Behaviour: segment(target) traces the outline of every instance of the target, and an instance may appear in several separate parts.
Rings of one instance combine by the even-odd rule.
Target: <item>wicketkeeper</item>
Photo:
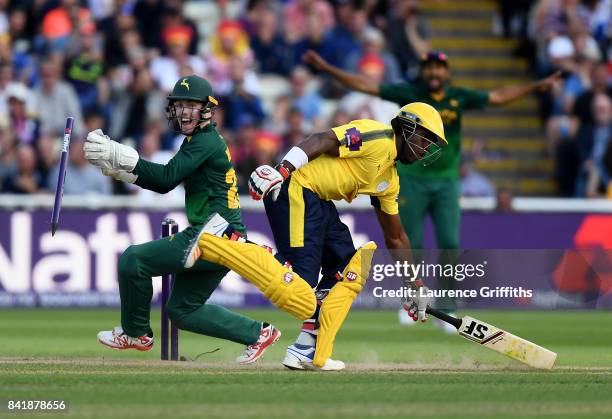
[[[176,235],[145,243],[128,247],[119,259],[119,285],[121,300],[121,326],[98,334],[99,343],[115,349],[151,350],[154,340],[150,322],[150,305],[153,292],[152,277],[175,273],[175,280],[167,306],[168,315],[178,328],[247,345],[245,353],[236,360],[244,365],[256,361],[268,347],[279,339],[280,331],[268,323],[256,321],[216,305],[205,303],[228,271],[225,266],[199,259],[189,271],[183,267],[184,255],[196,238],[204,222],[212,213],[219,213],[238,232],[245,233],[236,185],[237,180],[228,149],[211,120],[217,102],[208,81],[194,75],[178,80],[168,98],[167,117],[175,130],[186,136],[179,150],[165,166],[141,159],[135,149],[113,141],[99,129],[89,133],[84,146],[85,157],[91,163],[101,168],[105,175],[160,193],[167,193],[183,182],[185,189],[186,211],[190,226]]]
[[[376,244],[370,241],[355,251],[349,229],[341,221],[333,200],[351,201],[360,194],[369,195],[383,231],[386,245],[397,259],[412,262],[410,242],[402,226],[398,212],[399,180],[395,162],[413,163],[419,160],[433,161],[439,156],[446,142],[441,117],[433,107],[424,103],[413,103],[402,107],[389,126],[373,120],[357,120],[321,133],[311,135],[288,152],[276,167],[260,166],[252,173],[249,183],[250,194],[255,200],[263,199],[278,251],[276,258],[261,247],[247,242],[229,228],[221,216],[214,216],[204,227],[186,262],[187,267],[202,259],[227,266],[254,284],[278,307],[305,321],[295,343],[288,347],[283,364],[292,369],[342,370],[344,362],[331,359],[333,342],[353,302],[365,285]],[[428,298],[417,296],[404,302],[404,306],[414,320],[425,321]],[[421,287],[420,282],[410,282],[413,287]]]

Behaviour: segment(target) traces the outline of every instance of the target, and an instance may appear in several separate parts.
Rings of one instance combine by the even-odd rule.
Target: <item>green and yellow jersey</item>
[[[324,200],[343,200],[350,202],[357,196],[362,194],[371,196],[374,205],[389,214],[398,214],[397,198],[399,191],[399,180],[395,166],[395,160],[397,156],[394,133],[391,126],[372,120],[354,120],[347,124],[332,128],[339,142],[339,158],[322,154],[292,174],[292,181],[297,181],[301,186],[311,190]]]
[[[379,86],[379,95],[382,99],[397,103],[402,106],[412,102],[424,102],[434,107],[439,112],[443,122],[445,135],[448,142],[441,155],[435,162],[426,166],[417,163],[409,165],[398,163],[398,171],[400,175],[405,175],[424,178],[447,179],[458,179],[461,153],[461,124],[463,111],[471,109],[482,109],[488,104],[489,92],[466,88],[447,86],[441,95],[433,95],[423,83],[399,83],[397,84],[383,84]]]
[[[133,171],[138,177],[135,183],[142,187],[164,194],[184,182],[186,211],[189,223],[195,226],[200,225],[213,213],[218,213],[235,227],[244,231],[237,187],[237,179],[226,144],[213,125],[209,124],[192,136],[187,136],[184,140],[175,156],[165,165],[149,162],[141,158]]]

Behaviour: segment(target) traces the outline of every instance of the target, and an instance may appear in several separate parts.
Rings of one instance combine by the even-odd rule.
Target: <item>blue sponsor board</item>
[[[467,212],[462,217],[462,245],[466,250],[457,251],[453,263],[452,274],[457,289],[476,289],[479,297],[460,299],[460,304],[469,307],[498,307],[519,309],[540,308],[612,308],[612,271],[610,267],[610,248],[612,215],[524,213],[494,214]],[[16,211],[0,210],[0,307],[117,307],[119,303],[117,281],[117,266],[119,255],[130,244],[142,243],[159,237],[162,220],[167,217],[175,218],[182,228],[187,225],[184,213],[175,211],[99,210],[64,209],[62,227],[51,238],[48,210]],[[230,272],[213,295],[213,302],[232,307],[269,305],[259,291],[235,274]],[[356,246],[372,239],[381,245],[384,241],[373,211],[342,211],[340,215],[351,231]],[[385,275],[384,280],[376,280],[374,271],[356,305],[375,309],[398,307],[398,298],[377,297],[374,292],[375,287],[390,289],[401,287],[400,275]],[[251,241],[274,246],[265,214],[259,211],[245,210],[244,216]],[[533,290],[532,295],[486,297],[480,294],[483,287]],[[474,264],[473,273],[484,262],[484,277],[458,279],[467,272],[457,272],[457,265]],[[439,264],[439,254],[433,250],[420,255],[424,263]],[[374,265],[393,265],[385,251],[381,250],[375,256]],[[435,289],[438,272],[420,274],[428,286]],[[429,225],[424,243],[430,247],[436,245]],[[154,303],[159,299],[160,279],[154,278]]]

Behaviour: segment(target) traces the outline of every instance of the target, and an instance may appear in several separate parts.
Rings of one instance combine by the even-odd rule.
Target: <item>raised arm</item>
[[[306,63],[323,72],[328,74],[344,86],[350,89],[377,96],[379,95],[379,86],[377,84],[366,77],[361,75],[347,72],[330,64],[318,54],[310,49],[304,54],[303,59]]]
[[[561,80],[561,72],[556,72],[550,76],[536,81],[520,85],[500,87],[489,92],[489,105],[496,106],[501,106],[507,104],[537,91],[547,91],[551,89],[553,85]]]

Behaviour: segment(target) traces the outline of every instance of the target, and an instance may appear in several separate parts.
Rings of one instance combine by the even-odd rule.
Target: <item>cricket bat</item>
[[[545,348],[482,321],[469,316],[464,316],[461,320],[438,310],[431,308],[427,308],[427,313],[441,320],[453,325],[456,328],[459,335],[469,340],[514,359],[524,363],[532,367],[542,369],[552,369],[556,359],[557,354]]]

